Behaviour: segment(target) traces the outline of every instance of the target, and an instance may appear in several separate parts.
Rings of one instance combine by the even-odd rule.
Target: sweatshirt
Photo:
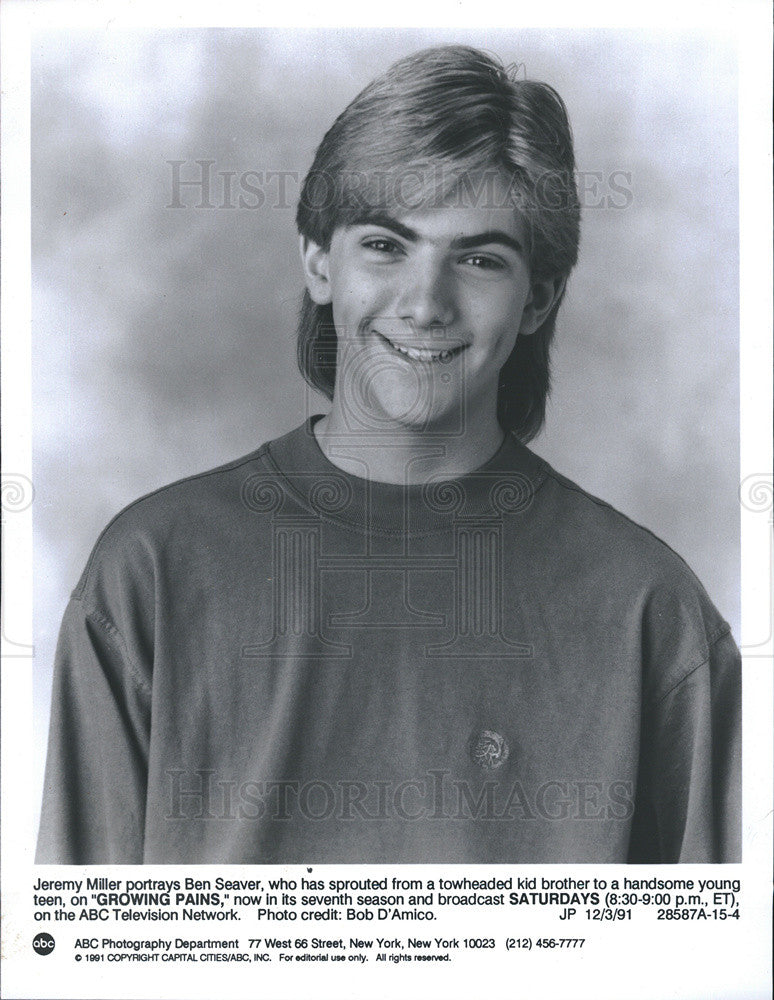
[[[331,464],[316,442],[311,421],[235,462],[162,488],[128,506],[104,530],[69,601],[58,642],[38,863],[384,863],[719,862],[740,860],[740,662],[730,630],[687,565],[658,538],[560,475],[511,435],[486,465],[458,479],[403,486],[360,479]]]

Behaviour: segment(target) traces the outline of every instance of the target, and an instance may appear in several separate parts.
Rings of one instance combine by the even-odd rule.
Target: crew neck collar
[[[508,432],[501,446],[485,464],[467,474],[453,478],[436,478],[421,484],[393,484],[361,478],[339,468],[323,453],[314,431],[314,425],[321,415],[314,415],[295,430],[267,445],[267,458],[274,471],[285,480],[286,487],[307,510],[320,518],[354,528],[384,534],[415,534],[447,529],[455,519],[499,517],[506,513],[521,513],[527,509],[545,476],[544,463]]]

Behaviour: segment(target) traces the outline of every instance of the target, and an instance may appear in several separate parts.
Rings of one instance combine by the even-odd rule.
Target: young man
[[[739,860],[739,661],[730,632],[688,567],[659,540],[555,472],[524,445],[542,426],[548,389],[548,351],[564,286],[578,254],[579,214],[570,131],[562,101],[547,85],[513,79],[490,57],[465,47],[444,47],[403,59],[359,95],[325,135],[304,186],[297,215],[307,287],[300,322],[299,359],[306,379],[331,398],[331,411],[236,462],[158,491],[125,509],[102,534],[68,606],[59,643],[39,860],[67,862],[699,862]]]

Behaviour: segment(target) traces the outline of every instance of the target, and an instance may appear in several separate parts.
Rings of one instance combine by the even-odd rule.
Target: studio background
[[[585,194],[580,259],[559,317],[554,352],[554,383],[546,429],[531,446],[562,472],[653,531],[687,559],[739,639],[737,142],[735,58],[731,39],[720,35],[606,31],[358,30],[200,29],[127,33],[107,31],[39,33],[32,52],[32,178],[35,779],[40,799],[56,635],[66,601],[102,528],[124,505],[159,486],[241,456],[327,407],[307,390],[295,365],[295,320],[302,284],[293,219],[299,186],[325,129],[366,83],[398,57],[428,45],[451,42],[481,46],[559,90],[568,107]],[[240,208],[241,180],[249,170],[262,175],[263,205]],[[194,187],[174,188],[174,171],[185,181],[202,177],[196,160],[212,161],[208,200]],[[221,172],[233,172],[229,197]],[[266,171],[289,173],[267,181]]]

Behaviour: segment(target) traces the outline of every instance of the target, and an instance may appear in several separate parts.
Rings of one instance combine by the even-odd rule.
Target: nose
[[[451,277],[447,272],[443,262],[428,259],[415,261],[401,295],[398,304],[398,316],[418,329],[426,329],[436,327],[446,327],[453,321],[455,313],[454,296]]]

